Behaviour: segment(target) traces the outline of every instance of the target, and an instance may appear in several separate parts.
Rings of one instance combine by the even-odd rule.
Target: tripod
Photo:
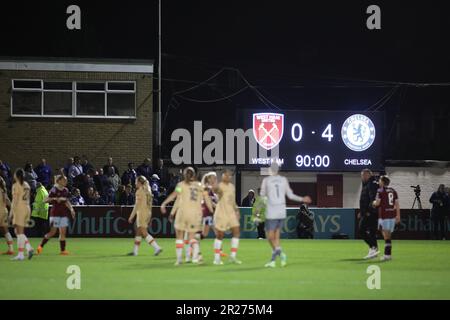
[[[418,209],[421,210],[422,210],[422,205],[420,195],[421,194],[417,193],[415,194],[415,198],[412,205],[412,209],[414,209],[416,202],[417,202]]]

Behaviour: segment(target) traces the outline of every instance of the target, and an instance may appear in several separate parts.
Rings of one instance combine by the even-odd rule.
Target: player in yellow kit
[[[24,181],[24,169],[18,169],[14,175],[14,183],[12,189],[12,199],[10,217],[12,220],[14,226],[17,239],[18,251],[18,255],[12,260],[22,261],[25,259],[24,254],[25,248],[29,259],[33,258],[34,251],[27,238],[24,231],[25,227],[27,226],[31,216],[30,199],[30,187],[27,182]]]
[[[176,212],[174,224],[176,232],[176,250],[177,260],[175,265],[180,265],[182,262],[182,255],[184,244],[184,235],[187,231],[189,242],[192,248],[192,263],[199,264],[199,253],[200,249],[199,242],[195,237],[196,233],[202,230],[202,201],[203,199],[210,210],[213,210],[210,198],[201,183],[197,181],[195,171],[192,167],[188,167],[183,172],[184,180],[178,183],[175,189],[161,205],[161,213],[165,215],[167,204],[177,199],[176,210],[173,210],[171,214]]]
[[[215,192],[220,196],[214,214],[214,227],[216,234],[216,238],[214,244],[214,265],[220,265],[224,263],[221,260],[221,252],[222,244],[226,231],[231,230],[232,233],[230,261],[237,264],[242,264],[237,258],[237,251],[239,246],[240,228],[240,213],[236,201],[235,186],[231,183],[232,173],[230,170],[225,170],[222,176],[222,180],[215,189]]]
[[[131,225],[136,217],[136,232],[134,246],[133,251],[128,255],[137,256],[140,244],[143,238],[144,238],[146,242],[154,248],[154,254],[155,256],[159,255],[162,251],[161,247],[157,244],[155,239],[148,233],[148,227],[151,221],[152,207],[153,196],[149,185],[149,181],[143,176],[139,176],[136,180],[136,185],[137,189],[136,194],[136,202],[128,221]]]
[[[7,206],[10,206],[10,202],[7,193],[6,184],[3,178],[0,176],[0,231],[4,236],[6,240],[8,247],[8,251],[3,254],[10,255],[14,255],[13,243],[13,239],[8,229],[8,211]]]

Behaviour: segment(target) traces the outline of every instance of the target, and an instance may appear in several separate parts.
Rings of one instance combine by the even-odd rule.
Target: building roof
[[[154,72],[154,60],[122,59],[91,59],[69,58],[14,58],[0,57],[0,70],[34,71],[54,71],[77,72],[102,72],[125,73],[148,73],[150,74]]]

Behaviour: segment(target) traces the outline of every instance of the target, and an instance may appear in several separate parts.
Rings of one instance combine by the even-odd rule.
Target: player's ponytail
[[[6,194],[7,192],[6,187],[6,183],[4,179],[0,176],[0,188],[2,191],[3,192]]]
[[[16,170],[14,176],[14,180],[17,182],[21,185],[23,185],[24,181],[24,170],[20,168]]]
[[[55,178],[55,185],[62,185],[61,182],[62,180],[67,179],[64,175],[57,175]]]

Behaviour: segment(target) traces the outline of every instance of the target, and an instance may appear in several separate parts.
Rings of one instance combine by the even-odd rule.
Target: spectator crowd
[[[47,163],[46,159],[42,159],[36,167],[31,163],[26,163],[23,168],[25,172],[25,181],[30,185],[32,202],[42,188],[49,190],[53,187],[55,175],[64,174],[68,179],[68,187],[71,194],[71,204],[76,205],[135,205],[136,178],[141,175],[149,180],[153,196],[153,205],[160,205],[170,192],[174,190],[177,183],[182,179],[180,174],[176,175],[169,173],[162,159],[158,159],[156,168],[152,168],[152,162],[150,158],[146,158],[139,166],[135,167],[131,161],[125,170],[121,171],[114,162],[112,157],[109,157],[103,166],[95,167],[85,155],[68,158],[63,167],[55,170]],[[13,181],[13,172],[7,163],[0,160],[0,176],[5,180],[7,189],[10,194]]]

